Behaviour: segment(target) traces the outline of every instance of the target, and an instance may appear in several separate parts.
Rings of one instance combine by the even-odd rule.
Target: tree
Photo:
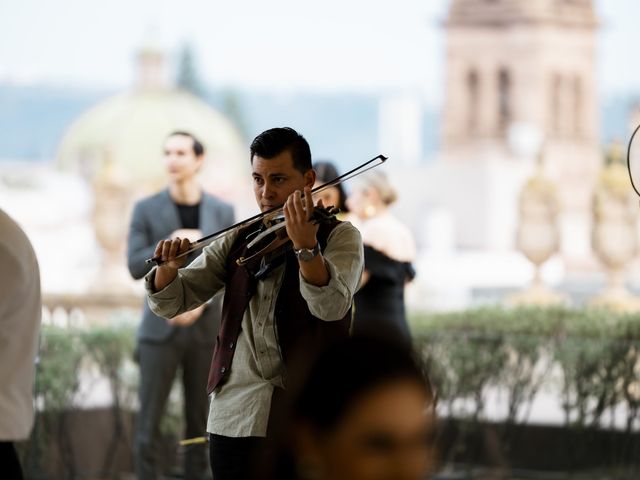
[[[199,97],[204,97],[204,90],[198,76],[195,58],[191,44],[184,44],[181,51],[179,59],[177,83],[178,87],[191,93]]]

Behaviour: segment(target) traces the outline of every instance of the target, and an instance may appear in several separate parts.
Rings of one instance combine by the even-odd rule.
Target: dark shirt
[[[199,221],[200,203],[193,205],[185,205],[179,204],[174,202],[178,210],[179,215],[182,226],[182,228],[189,229],[199,229]]]

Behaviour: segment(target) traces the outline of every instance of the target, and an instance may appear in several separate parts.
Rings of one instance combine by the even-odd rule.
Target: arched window
[[[477,133],[479,125],[478,126],[479,110],[479,78],[477,72],[473,69],[468,72],[467,79],[467,89],[468,97],[467,106],[468,110],[467,123],[467,127],[470,133]]]
[[[499,133],[504,134],[510,123],[512,118],[512,80],[508,71],[503,68],[498,72],[498,127]]]
[[[554,74],[551,79],[550,109],[551,125],[550,134],[556,137],[560,135],[561,125],[561,94],[562,82],[559,74]]]
[[[578,74],[573,79],[572,97],[573,103],[572,107],[573,120],[572,125],[573,133],[577,138],[583,134],[583,101],[582,80]]]

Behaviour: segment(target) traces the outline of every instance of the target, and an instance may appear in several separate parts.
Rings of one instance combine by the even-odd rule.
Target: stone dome
[[[247,177],[249,168],[248,151],[238,131],[230,120],[197,97],[185,91],[169,87],[158,75],[158,62],[163,59],[155,52],[146,51],[139,54],[138,85],[132,90],[106,99],[80,116],[67,131],[62,140],[58,151],[57,160],[59,168],[79,174],[91,182],[95,181],[107,167],[116,170],[138,191],[154,191],[166,183],[162,150],[164,140],[169,133],[176,130],[187,131],[195,135],[205,145],[206,161],[202,174],[202,181],[205,185],[222,183],[226,188],[242,177]]]
[[[106,163],[110,162],[125,174],[132,183],[152,188],[165,181],[164,165],[162,159],[162,144],[167,135],[174,130],[182,130],[191,132],[202,141],[206,148],[207,162],[211,164],[232,162],[237,163],[245,148],[238,132],[230,121],[193,95],[177,90],[143,90],[117,95],[102,102],[81,116],[69,129],[63,139],[58,154],[58,163],[61,169],[77,172],[89,180],[93,180],[103,169]]]

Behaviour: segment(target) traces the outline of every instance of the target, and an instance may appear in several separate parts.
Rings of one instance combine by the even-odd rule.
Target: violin
[[[271,225],[259,233],[248,245],[249,250],[270,234],[275,233],[275,239],[266,246],[248,257],[242,257],[236,261],[240,266],[268,254],[285,245],[290,241],[286,233],[286,223],[284,219],[283,207],[279,206],[253,216],[228,227],[203,237],[190,244],[189,248],[174,258],[184,257],[205,246],[217,239],[259,222],[263,222]],[[312,189],[311,193],[317,193],[341,183],[380,165],[386,161],[387,157],[379,155],[332,180]],[[341,211],[334,207],[321,207],[315,206],[310,220],[315,223],[322,223],[330,221]],[[160,257],[154,257],[146,260],[147,265],[153,263],[159,266],[165,263]]]
[[[267,245],[248,257],[241,257],[235,261],[238,265],[243,266],[258,258],[264,258],[265,255],[277,253],[279,249],[288,244],[290,240],[286,231],[286,223],[283,215],[273,220],[271,226],[260,232],[256,232],[257,236],[248,243],[247,249],[251,249],[268,236],[275,233],[275,238]],[[336,218],[337,214],[340,213],[340,209],[333,206],[327,207],[315,206],[310,218],[310,222],[315,224],[328,223]]]

